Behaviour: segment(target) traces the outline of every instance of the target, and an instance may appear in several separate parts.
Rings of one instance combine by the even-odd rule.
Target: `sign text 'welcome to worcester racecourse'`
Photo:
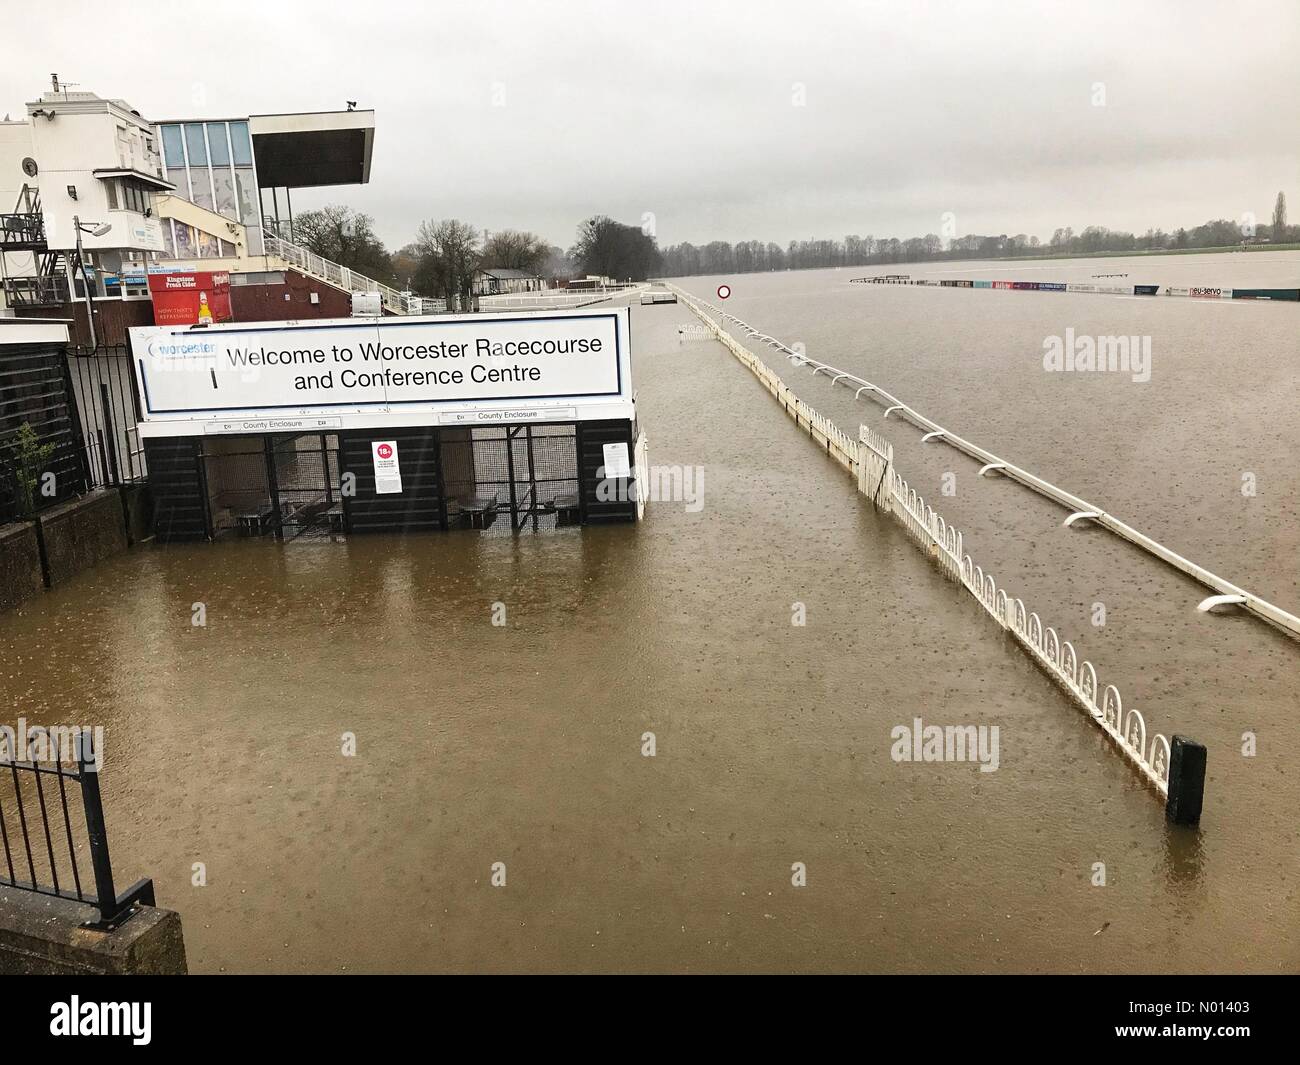
[[[204,328],[132,328],[132,349],[143,407],[142,435],[153,436],[239,430],[230,427],[253,416],[326,415],[339,427],[445,423],[449,412],[460,411],[457,422],[484,421],[632,417],[628,309],[612,308],[596,311],[461,315],[377,320],[227,325]]]

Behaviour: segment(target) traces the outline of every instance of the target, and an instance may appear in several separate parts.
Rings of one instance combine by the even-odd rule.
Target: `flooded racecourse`
[[[181,912],[192,971],[476,971],[1295,972],[1300,966],[1295,751],[1298,645],[1247,615],[1196,613],[1204,589],[1098,528],[1062,528],[1063,511],[1012,482],[976,476],[977,464],[761,348],[801,397],[852,433],[869,423],[894,443],[899,470],[967,535],[966,550],[1069,639],[1158,731],[1191,735],[1210,749],[1201,829],[1173,830],[1152,791],[1027,656],[798,430],[757,381],[679,305],[633,307],[633,371],[652,464],[703,470],[700,500],[652,502],[642,524],[507,536],[462,532],[281,544],[269,539],[134,549],[0,618],[0,706],[7,721],[103,723],[107,736],[102,785],[118,878],[154,877],[159,904]],[[1102,507],[1199,564],[1295,613],[1300,606],[1296,400],[1300,392],[1300,308],[1287,304],[851,285],[848,278],[893,270],[862,269],[687,279],[682,286],[708,300],[723,279],[733,288],[728,310],[813,356],[874,381],[944,426]],[[1081,280],[1118,271],[1168,284],[1296,283],[1300,255],[1280,254],[899,267],[915,275]],[[1074,333],[1151,337],[1151,379],[1044,372],[1044,338]],[[894,761],[892,731],[924,724],[998,727],[994,763]],[[194,603],[206,605],[206,627],[191,625]]]

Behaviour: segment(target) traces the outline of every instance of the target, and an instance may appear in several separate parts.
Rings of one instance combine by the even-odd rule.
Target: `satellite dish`
[[[21,166],[24,173],[29,177],[33,178],[37,176],[39,168],[35,160],[31,156],[23,159]]]

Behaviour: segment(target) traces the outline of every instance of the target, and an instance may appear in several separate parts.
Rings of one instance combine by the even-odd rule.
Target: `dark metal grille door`
[[[342,530],[343,510],[339,487],[338,438],[331,434],[306,434],[297,436],[272,438],[273,492],[277,499],[281,533],[287,538],[297,538],[304,535],[325,536]]]
[[[578,473],[576,433],[574,424],[562,424],[444,430],[440,441],[449,528],[465,527],[507,534],[529,527],[535,531],[563,524],[570,513],[577,513]]]
[[[278,529],[278,512],[274,504],[268,472],[264,438],[260,436],[218,437],[204,440],[201,458],[212,536],[218,538],[227,535],[260,535]]]

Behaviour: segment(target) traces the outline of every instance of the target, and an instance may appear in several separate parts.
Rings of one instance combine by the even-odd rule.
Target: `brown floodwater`
[[[904,473],[939,478],[923,461],[958,470],[959,495],[937,503],[967,529],[974,554],[1084,650],[1156,728],[1190,733],[1211,748],[1206,810],[1199,832],[1169,829],[1160,803],[1102,737],[957,585],[947,582],[890,518],[881,518],[720,344],[678,330],[694,321],[683,306],[634,307],[634,379],[652,463],[704,468],[703,509],[659,500],[640,525],[504,537],[462,533],[281,544],[263,541],[139,548],[0,618],[0,711],[5,721],[103,723],[107,729],[103,784],[117,879],[154,876],[160,904],[180,910],[193,971],[1294,971],[1300,967],[1295,816],[1296,646],[1249,619],[1195,615],[1198,588],[1097,531],[1061,530],[1058,511],[1007,482],[974,483],[957,458],[908,447],[915,431],[886,423]],[[1026,373],[1020,411],[1003,409],[996,381],[969,392],[955,353],[1014,353],[1036,329],[982,308],[999,299],[1041,304],[1057,294],[873,290],[803,274],[731,280],[739,315],[870,377],[957,430],[1160,535],[1145,519],[1178,500],[1161,478],[1164,449],[1130,469],[1134,430],[1118,421],[1097,441],[1066,425],[1075,406],[1049,419]],[[1223,558],[1199,558],[1237,505],[1230,497],[1168,520],[1188,534],[1171,545],[1249,585],[1272,577],[1280,604],[1294,609],[1295,544],[1265,522]],[[998,725],[999,765],[895,763],[890,730],[919,716],[928,724]],[[820,378],[782,368],[803,397],[852,429],[881,415]],[[1288,308],[1232,310],[1237,352],[1269,349],[1267,320]],[[1181,451],[1198,468],[1181,482],[1204,491],[1223,426]],[[934,318],[965,299],[941,360],[929,349]],[[1084,447],[1116,471],[1076,484]],[[1122,493],[1146,476],[1153,503],[1140,514]],[[1186,335],[1204,337],[1212,311],[1170,299],[1197,323]],[[1294,449],[1259,472],[1294,477]],[[1094,631],[1085,607],[1105,599],[1109,623]],[[1257,757],[1238,753],[1244,728],[1259,733]],[[1282,404],[1273,387],[1258,385],[1258,409]],[[1181,399],[1198,416],[1212,405],[1199,392]],[[807,887],[791,886],[793,863],[806,863]],[[207,627],[191,626],[193,603],[207,605]],[[506,886],[491,886],[494,862],[506,863]],[[341,755],[344,733],[356,734],[356,757]],[[493,603],[505,603],[507,626],[492,625]],[[205,864],[207,886],[192,886],[193,863]],[[656,756],[642,756],[643,733],[655,733]],[[1093,886],[1095,862],[1106,863],[1106,887]]]

